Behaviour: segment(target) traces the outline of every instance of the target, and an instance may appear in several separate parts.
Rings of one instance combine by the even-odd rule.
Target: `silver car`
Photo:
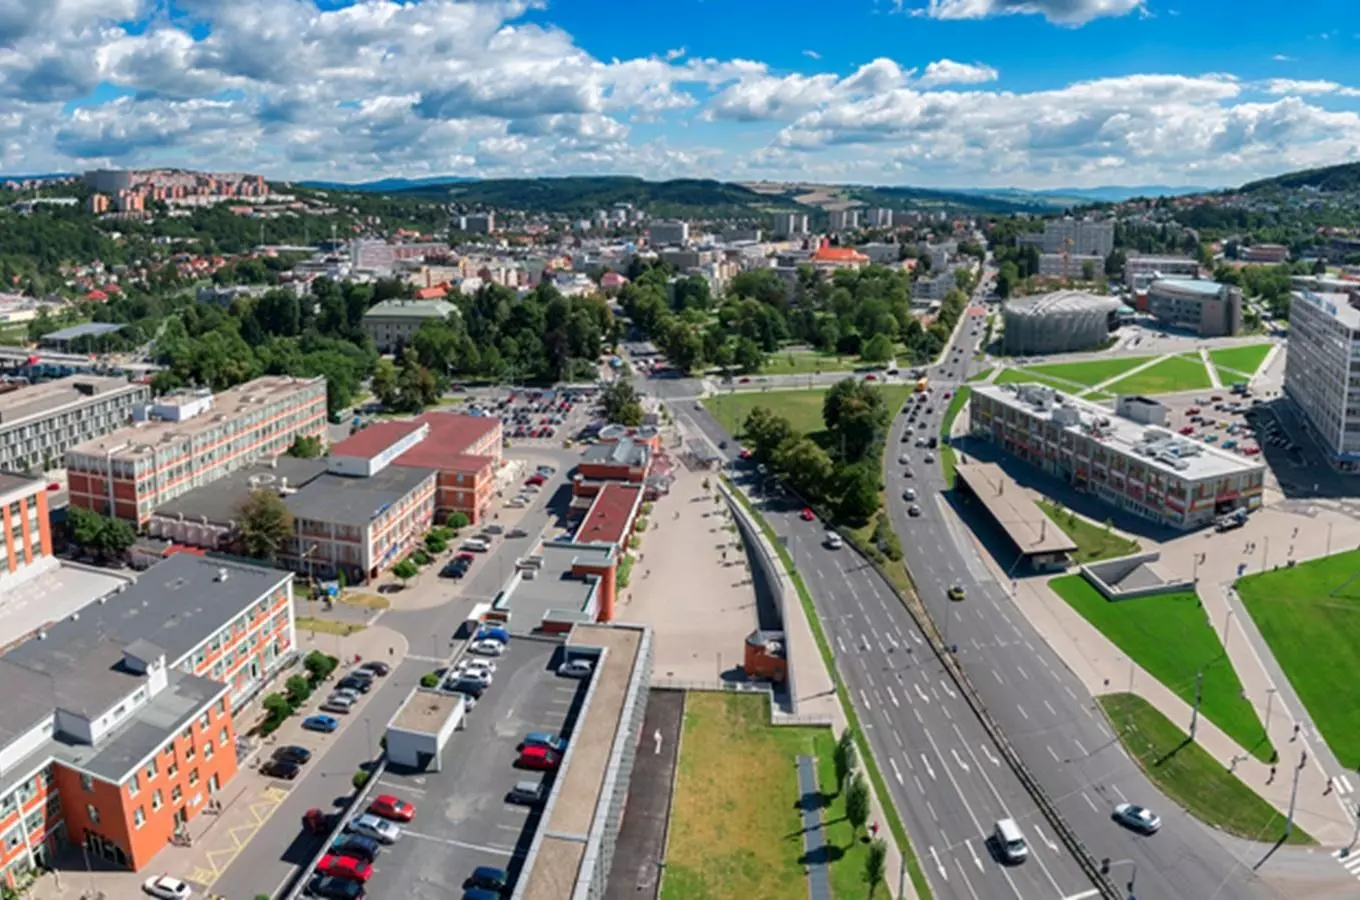
[[[346,823],[345,830],[351,833],[370,838],[384,844],[393,844],[401,837],[401,828],[388,820],[372,814],[366,813],[352,819]]]
[[[1155,813],[1143,807],[1126,802],[1118,804],[1113,811],[1112,818],[1120,824],[1146,835],[1155,834],[1161,827],[1161,820]]]

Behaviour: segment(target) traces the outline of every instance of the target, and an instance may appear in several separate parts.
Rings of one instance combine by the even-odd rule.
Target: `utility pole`
[[[1277,691],[1277,689],[1273,687],[1267,689],[1267,694],[1268,698],[1265,719],[1265,733],[1268,738],[1269,732],[1269,727],[1273,702],[1273,698]]]
[[[1230,605],[1225,615],[1222,640],[1224,649],[1224,654],[1226,657],[1230,635],[1229,627],[1234,611]]]
[[[1306,750],[1304,750],[1301,756],[1299,765],[1295,767],[1288,812],[1284,835],[1286,840],[1291,836],[1294,823],[1294,818],[1297,792],[1300,774],[1305,764],[1306,758]]]
[[[1203,672],[1201,669],[1196,676],[1196,694],[1189,734],[1190,740],[1193,741],[1196,735],[1197,725],[1202,697],[1202,688]]]

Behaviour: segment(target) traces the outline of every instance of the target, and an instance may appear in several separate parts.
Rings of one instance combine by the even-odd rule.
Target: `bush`
[[[313,650],[307,654],[303,661],[304,668],[307,670],[309,678],[315,683],[323,680],[333,672],[339,663],[337,658],[317,650]]]
[[[352,785],[357,790],[363,789],[370,777],[370,773],[361,769],[355,773],[352,778]]]
[[[306,702],[312,692],[312,684],[307,677],[299,674],[289,677],[285,683],[285,687],[290,704],[294,709]]]
[[[635,549],[639,547],[641,542],[641,538],[635,533],[629,540],[629,546],[631,549]]]
[[[470,524],[470,519],[464,512],[453,512],[445,519],[445,524],[456,531],[466,527]]]
[[[410,560],[418,566],[423,566],[429,564],[431,561],[431,557],[423,550],[418,549],[412,553]]]
[[[428,673],[421,677],[420,683],[422,687],[429,688],[434,688],[439,684],[440,680],[439,676],[434,673]]]
[[[625,588],[629,586],[631,576],[631,572],[635,561],[631,555],[625,555],[620,561],[617,569],[616,578],[616,586],[619,588]]]
[[[433,554],[439,554],[447,550],[448,542],[441,536],[433,534],[426,535],[425,542],[425,546],[428,551]]]
[[[649,521],[645,516],[640,516],[635,520],[634,527],[634,531],[639,533],[646,532]]]
[[[640,514],[644,516],[649,516],[654,508],[654,503],[650,502],[646,502],[641,505],[640,510]]]

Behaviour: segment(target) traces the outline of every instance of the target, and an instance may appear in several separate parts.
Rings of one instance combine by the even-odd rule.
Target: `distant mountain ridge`
[[[1310,188],[1331,192],[1360,191],[1360,161],[1293,172],[1251,182],[1238,189],[1244,193],[1253,193],[1276,189],[1286,189]]]
[[[352,183],[330,181],[312,180],[296,182],[302,186],[322,190],[335,190],[378,193],[399,192],[425,187],[479,181],[476,177],[444,175],[411,179],[395,177],[366,182]]]

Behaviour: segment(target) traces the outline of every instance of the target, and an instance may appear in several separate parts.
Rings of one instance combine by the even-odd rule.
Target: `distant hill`
[[[1197,186],[1136,185],[1132,186],[1102,186],[1090,188],[1060,188],[1035,190],[1015,188],[959,188],[957,192],[973,196],[982,196],[1008,200],[1019,203],[1025,202],[1043,204],[1058,208],[1096,203],[1116,203],[1138,197],[1156,198],[1160,196],[1173,197],[1211,192],[1215,189]]]
[[[1239,190],[1246,193],[1253,193],[1271,190],[1284,189],[1312,188],[1330,192],[1344,192],[1360,190],[1360,162],[1353,162],[1326,167],[1293,172],[1244,184]]]
[[[461,183],[479,180],[473,177],[455,176],[430,176],[423,178],[412,179],[400,178],[388,178],[370,182],[352,183],[324,181],[306,181],[298,182],[301,186],[322,190],[328,190],[382,193],[400,192],[418,188]]]

